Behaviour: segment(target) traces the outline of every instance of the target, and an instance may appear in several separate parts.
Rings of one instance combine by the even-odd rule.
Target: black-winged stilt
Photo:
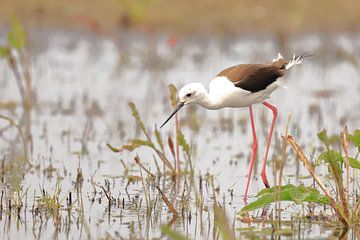
[[[272,111],[273,117],[270,128],[261,174],[263,182],[266,187],[270,187],[266,175],[266,162],[274,126],[277,115],[277,108],[264,100],[270,97],[271,93],[279,87],[283,85],[279,79],[291,68],[303,62],[304,55],[295,56],[289,61],[284,59],[279,52],[277,58],[270,63],[262,64],[241,64],[227,68],[220,72],[209,84],[209,93],[201,83],[190,83],[181,88],[179,92],[179,104],[167,120],[162,124],[160,128],[164,126],[182,107],[188,104],[197,104],[208,109],[215,110],[228,107],[233,108],[249,107],[250,116],[253,139],[252,152],[249,170],[244,197],[245,202],[246,200],[257,148],[257,140],[253,115],[252,104],[261,103]]]

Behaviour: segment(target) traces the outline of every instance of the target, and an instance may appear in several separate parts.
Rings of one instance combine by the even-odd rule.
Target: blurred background
[[[101,33],[114,33],[126,30],[133,31],[167,32],[177,34],[215,34],[228,35],[250,33],[266,34],[271,33],[279,33],[342,32],[359,31],[360,10],[360,1],[352,0],[347,1],[327,0],[312,1],[308,0],[298,1],[276,0],[272,1],[258,0],[254,1],[248,0],[229,0],[225,1],[207,0],[192,1],[188,0],[181,1],[169,0],[113,0],[99,1],[93,0],[59,1],[31,0],[27,1],[15,0],[1,0],[0,19],[3,26],[8,26],[15,14],[23,22],[26,27],[37,28],[56,28],[87,29]]]
[[[0,212],[0,238],[11,239],[24,237],[81,239],[85,238],[110,239],[116,238],[133,239],[158,238],[162,236],[159,226],[170,221],[172,217],[151,181],[147,183],[147,189],[156,203],[154,214],[149,217],[138,167],[133,160],[138,155],[146,167],[155,173],[160,161],[146,146],[131,152],[112,153],[106,144],[119,147],[134,139],[145,139],[128,106],[129,100],[136,105],[141,118],[154,140],[154,128],[160,125],[173,110],[169,97],[169,83],[179,88],[189,82],[201,82],[206,86],[221,69],[241,63],[271,62],[280,51],[287,59],[294,53],[313,54],[284,78],[288,89],[278,89],[269,101],[278,107],[279,114],[269,155],[268,177],[272,185],[274,181],[273,163],[280,160],[282,140],[290,113],[289,132],[314,160],[322,149],[316,134],[325,128],[332,137],[347,125],[350,133],[360,126],[360,34],[360,0],[312,0],[230,0],[226,1],[206,0],[62,0],[0,0],[0,157],[2,161],[1,204],[16,203],[29,192],[29,204],[35,207],[16,211],[13,220],[1,221],[4,211]],[[250,229],[235,217],[244,205],[242,198],[252,143],[248,109],[227,109],[211,111],[189,105],[178,114],[182,132],[191,149],[191,156],[196,179],[192,184],[214,175],[217,197],[223,201],[230,222],[234,228]],[[200,207],[193,199],[198,199],[197,192],[189,192],[189,201],[183,218],[175,223],[174,229],[191,238],[213,238],[213,192],[208,189],[210,182],[204,180],[204,201]],[[293,152],[288,148],[285,164],[284,177],[287,183],[302,184],[314,184],[303,171]],[[271,113],[259,104],[254,109],[259,141],[259,160],[263,157],[268,128],[271,120]],[[335,230],[309,226],[310,230],[301,229],[301,237],[332,236]],[[165,175],[162,189],[175,205],[179,199],[172,180]],[[249,193],[250,202],[263,185],[257,174],[259,167],[257,162]],[[58,214],[46,213],[45,199],[63,199]],[[175,121],[170,121],[160,132],[164,140],[175,139]],[[188,169],[187,155],[181,151],[181,169]],[[106,188],[117,201],[116,205],[107,204]],[[70,208],[69,193],[77,196],[76,208]],[[200,212],[200,216],[191,222],[191,209]],[[42,213],[46,221],[52,217],[54,224],[43,224]],[[171,156],[171,152],[165,142],[165,154]],[[23,213],[34,214],[26,220]],[[32,231],[27,230],[27,223],[31,223]],[[17,226],[10,228],[15,218]],[[198,189],[189,185],[187,189]]]

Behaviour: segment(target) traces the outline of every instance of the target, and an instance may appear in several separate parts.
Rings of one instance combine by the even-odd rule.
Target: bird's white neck
[[[205,90],[206,91],[202,92],[201,97],[194,102],[203,107],[211,110],[215,110],[220,108],[218,99],[214,97],[214,96],[210,94]]]

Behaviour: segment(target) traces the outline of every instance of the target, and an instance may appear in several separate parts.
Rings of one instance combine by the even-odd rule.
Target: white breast
[[[251,92],[237,87],[230,81],[225,77],[217,77],[210,82],[209,87],[209,94],[211,98],[215,100],[218,108],[231,107],[236,108],[245,107],[261,102],[270,97],[271,93],[279,87],[279,85],[276,81],[268,86],[267,88],[258,92]]]

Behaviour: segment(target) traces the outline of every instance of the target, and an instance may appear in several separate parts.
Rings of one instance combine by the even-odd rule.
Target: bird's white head
[[[188,104],[193,103],[199,103],[203,98],[206,94],[207,92],[204,86],[200,83],[196,83],[198,82],[194,83],[190,83],[181,88],[179,92],[179,97],[180,103]]]
[[[160,128],[164,126],[176,113],[177,112],[185,105],[193,103],[201,104],[207,96],[207,92],[204,86],[200,83],[189,83],[180,89],[179,94],[179,101],[178,105],[174,111],[173,112],[161,126]]]

